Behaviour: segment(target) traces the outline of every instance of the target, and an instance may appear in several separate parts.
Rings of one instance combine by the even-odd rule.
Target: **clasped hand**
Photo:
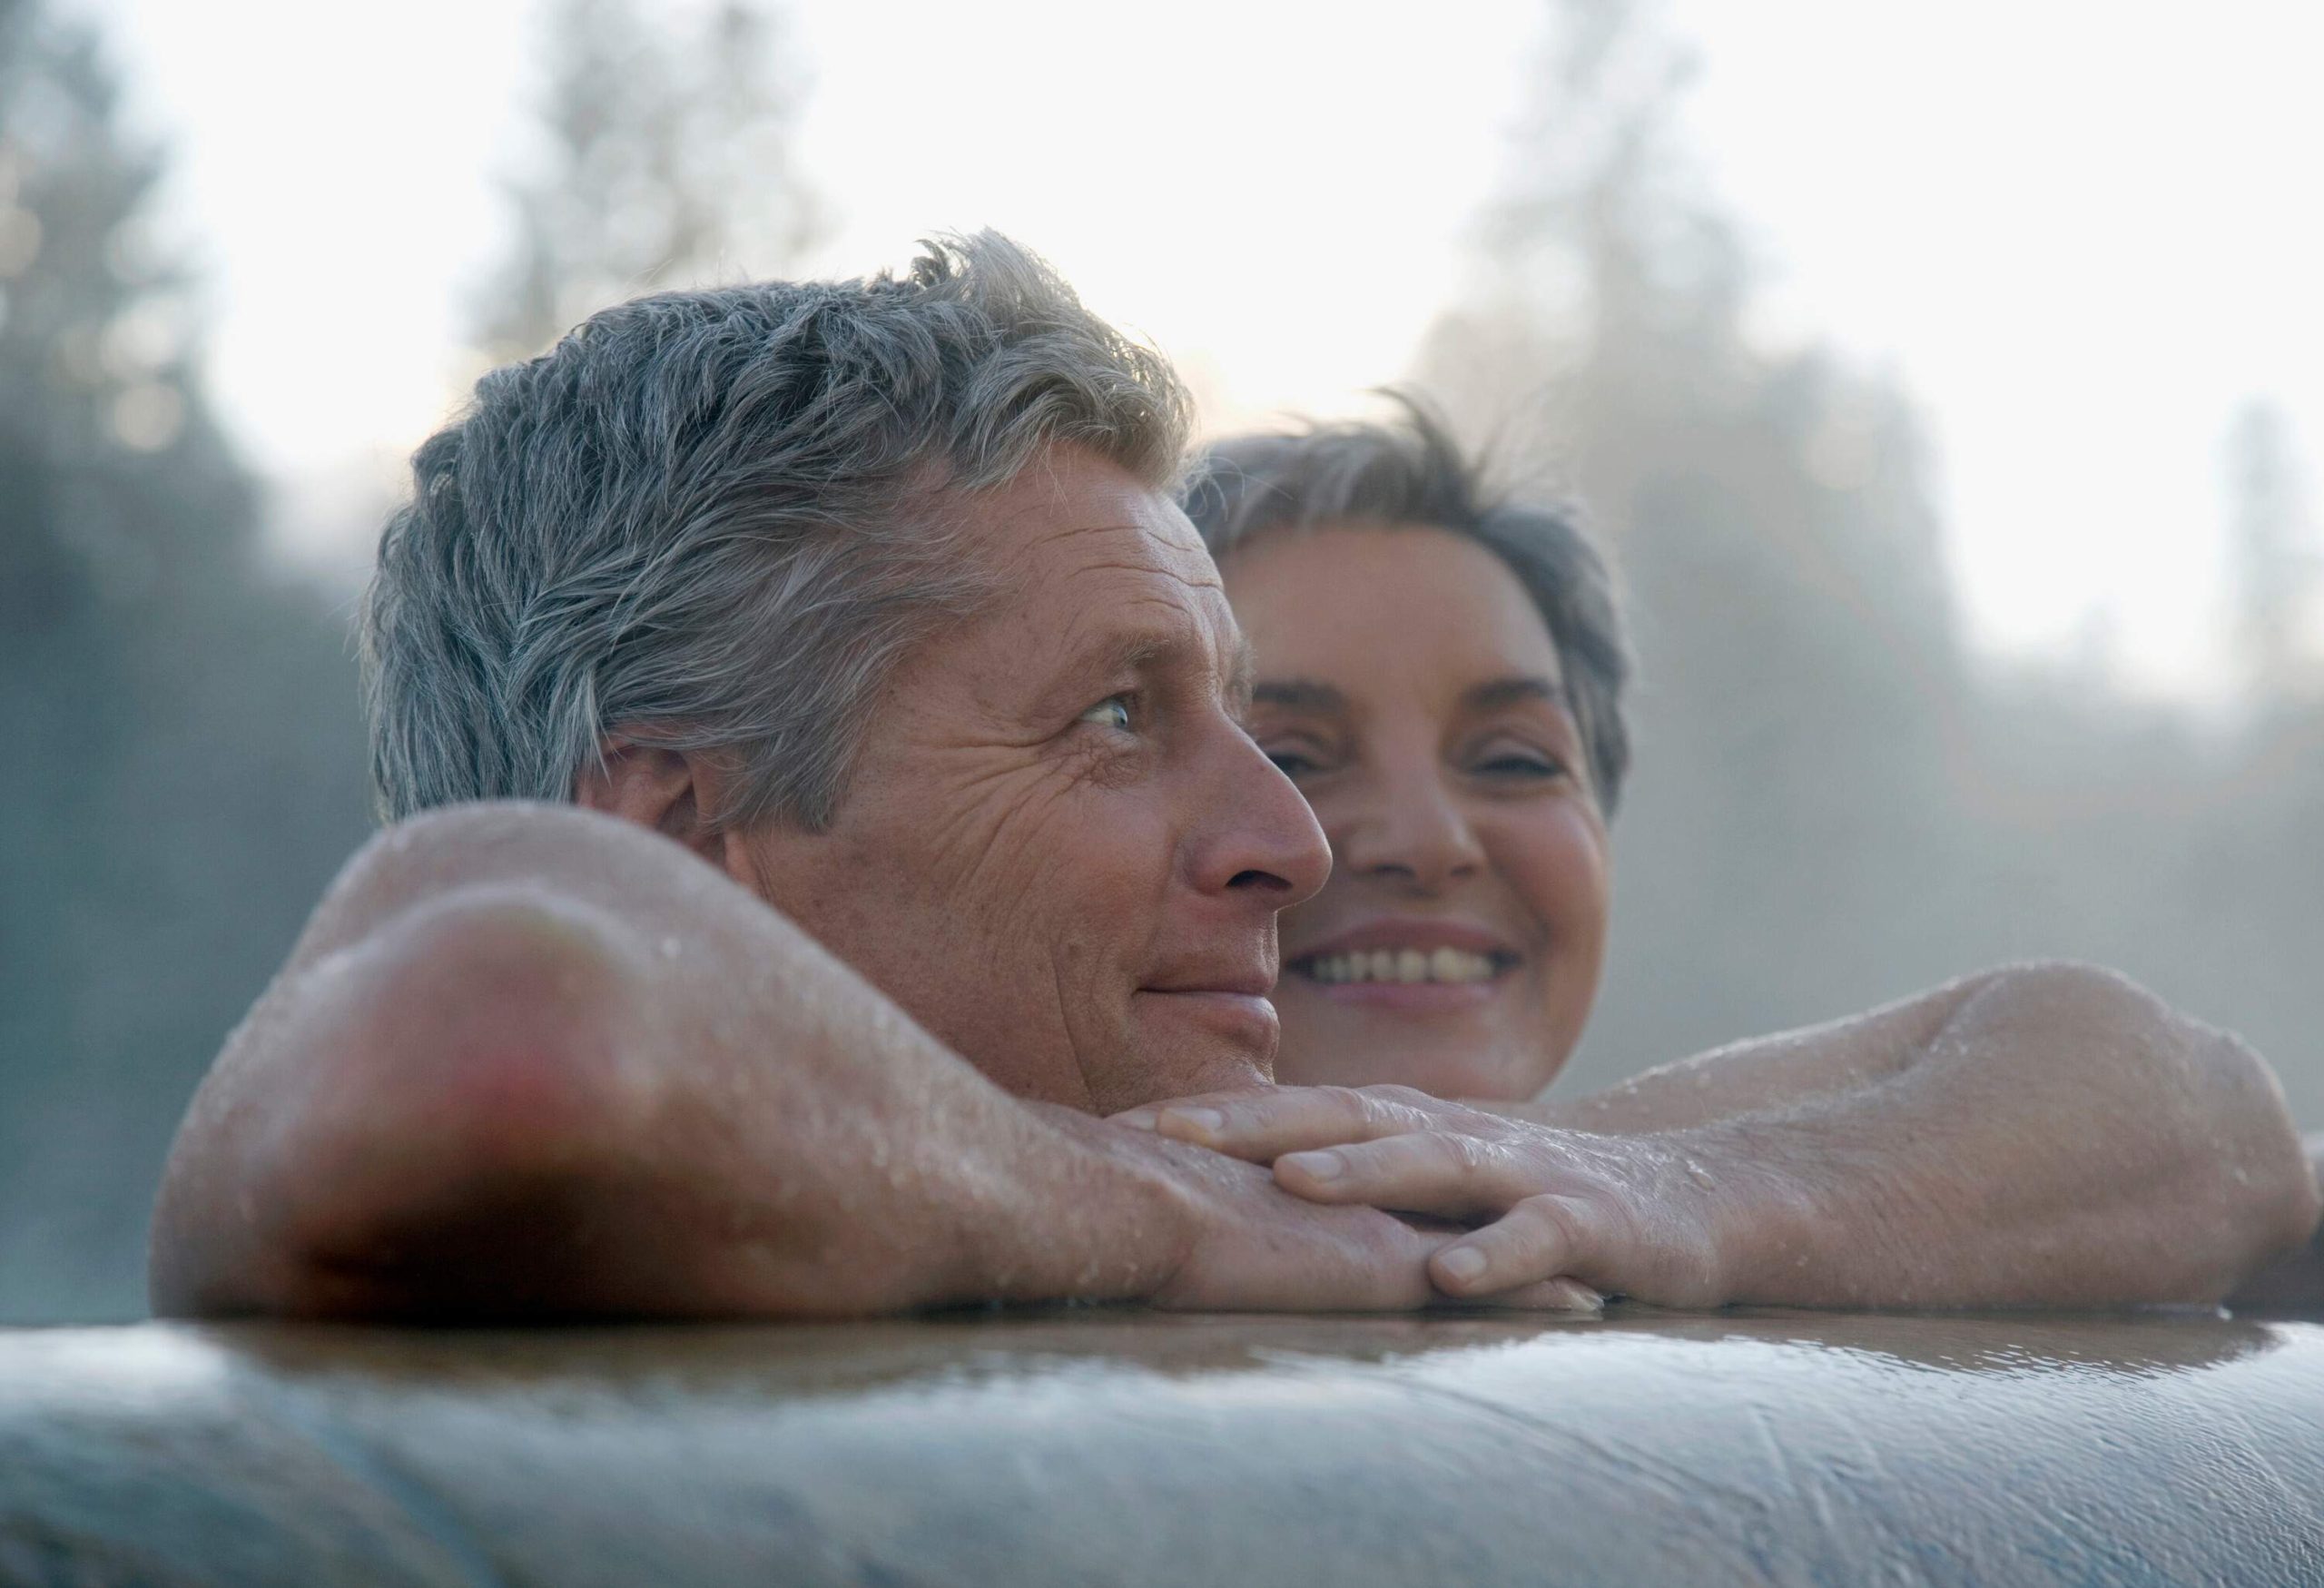
[[[1396,1086],[1257,1089],[1203,1095],[1129,1110],[1116,1121],[1254,1162],[1269,1165],[1282,1189],[1317,1204],[1357,1204],[1453,1220],[1472,1228],[1430,1258],[1430,1280],[1446,1296],[1464,1301],[1534,1307],[1588,1308],[1602,1295],[1620,1295],[1671,1307],[1713,1307],[1729,1299],[1718,1173],[1682,1135],[1607,1136],[1561,1129]]]

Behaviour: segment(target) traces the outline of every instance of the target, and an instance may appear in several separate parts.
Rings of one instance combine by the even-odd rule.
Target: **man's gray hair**
[[[418,449],[413,498],[388,522],[361,618],[375,784],[384,819],[452,801],[500,797],[564,800],[615,729],[667,748],[731,754],[739,792],[712,820],[737,824],[773,816],[818,829],[833,818],[878,686],[904,654],[944,621],[971,613],[990,587],[989,570],[954,529],[962,496],[1009,482],[1048,444],[1085,447],[1160,490],[1177,484],[1191,419],[1188,397],[1164,358],[1092,316],[1048,264],[1005,237],[990,232],[927,243],[907,274],[838,282],[763,284],[647,296],[592,316],[545,356],[485,375],[464,414]]]
[[[1214,443],[1200,457],[1183,506],[1222,566],[1235,548],[1262,535],[1340,524],[1421,525],[1444,529],[1483,546],[1509,567],[1532,599],[1559,653],[1566,690],[1582,735],[1599,806],[1612,815],[1631,756],[1622,696],[1632,667],[1609,564],[1569,511],[1528,507],[1502,498],[1485,487],[1482,468],[1464,456],[1445,426],[1427,407],[1405,394],[1389,393],[1402,410],[1393,422],[1314,425],[1298,433],[1247,435]]]

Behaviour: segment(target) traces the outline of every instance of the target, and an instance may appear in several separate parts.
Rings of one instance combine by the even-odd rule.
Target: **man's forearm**
[[[1797,1108],[1820,1099],[1839,1098],[1886,1080],[1924,1057],[1963,1005],[2004,972],[1987,971],[1861,1014],[1800,1030],[1738,1041],[1643,1072],[1595,1093],[1517,1103],[1479,1103],[1493,1111],[1567,1129],[1616,1136],[1691,1129],[1777,1109]]]
[[[2233,1039],[2182,1019],[2120,978],[2074,966],[2035,966],[1993,973],[1919,1005],[1881,1011],[1856,1055],[1846,1023],[1786,1040],[1824,1062],[1812,1071],[1829,1080],[1859,1064],[1866,1079],[1669,1131],[1669,1144],[1728,1192],[1713,1191],[1729,1300],[1841,1306],[2101,1305],[2155,1300],[2214,1301],[2275,1253],[2304,1238],[2316,1223],[2317,1190],[2271,1074]]]
[[[1111,1149],[1095,1122],[1009,1100],[780,916],[661,840],[616,822],[565,810],[478,808],[393,837],[350,867],[290,966],[206,1081],[175,1149],[155,1223],[155,1305],[162,1311],[261,1310],[346,1315],[832,1315],[996,1296],[1138,1296],[1165,1282],[1179,1255],[1174,1201],[1148,1169]]]
[[[2324,1320],[2324,1227],[2320,1227],[2306,1241],[2286,1252],[2237,1287],[2228,1297],[2228,1305],[2239,1311]],[[2324,1131],[2308,1133],[2303,1142],[2312,1178],[2324,1193]]]

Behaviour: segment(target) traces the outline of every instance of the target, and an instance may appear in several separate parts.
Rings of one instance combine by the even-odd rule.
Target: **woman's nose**
[[[1455,794],[1433,773],[1382,780],[1374,797],[1346,821],[1329,829],[1336,863],[1351,873],[1405,883],[1425,892],[1438,892],[1482,867],[1483,854],[1478,837]]]

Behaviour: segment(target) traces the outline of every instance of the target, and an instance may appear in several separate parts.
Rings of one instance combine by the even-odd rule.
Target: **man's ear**
[[[731,833],[707,824],[704,813],[721,809],[734,777],[723,758],[708,752],[675,749],[615,734],[602,740],[598,761],[576,773],[573,793],[576,804],[626,819],[657,832],[690,848],[723,871],[730,869]]]

